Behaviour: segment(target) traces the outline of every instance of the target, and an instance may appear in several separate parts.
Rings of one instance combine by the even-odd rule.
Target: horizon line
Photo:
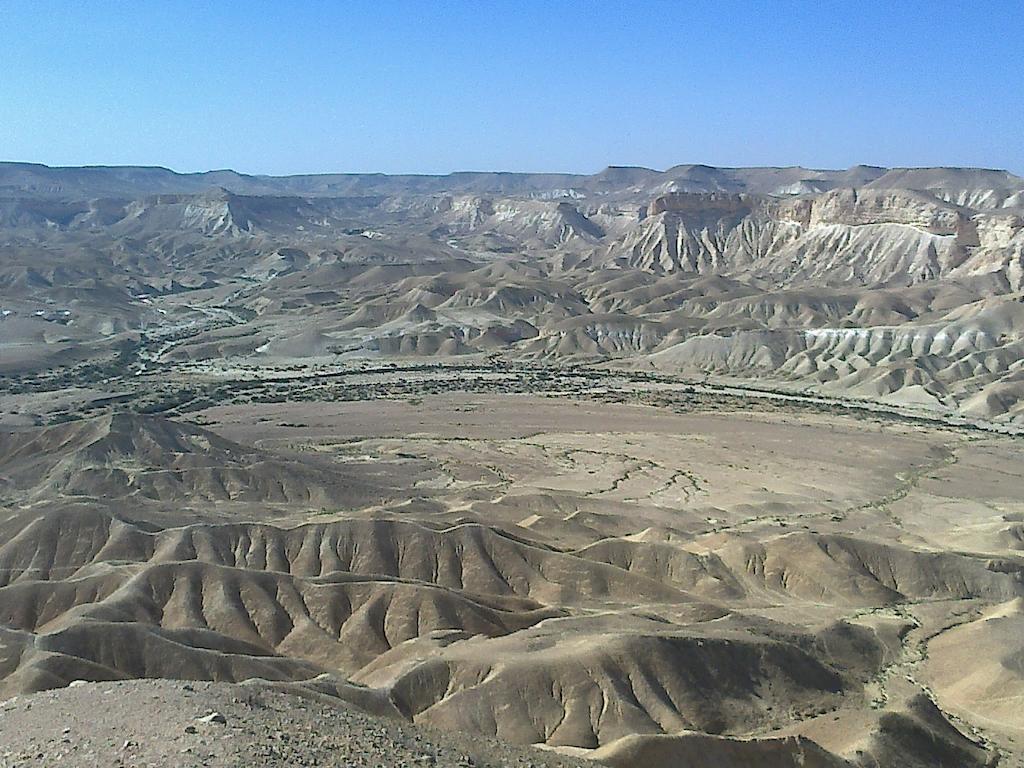
[[[610,164],[592,173],[569,171],[540,171],[476,170],[464,169],[441,172],[328,171],[285,173],[252,173],[228,167],[214,168],[198,171],[181,171],[159,164],[92,163],[77,165],[51,164],[33,161],[0,159],[0,166],[29,166],[51,170],[154,170],[167,172],[179,176],[195,176],[219,173],[228,173],[255,178],[282,178],[332,176],[433,177],[437,178],[460,175],[568,176],[591,177],[612,170],[630,170],[664,174],[679,168],[705,168],[724,171],[753,170],[791,170],[795,169],[824,173],[849,171],[860,168],[888,171],[909,170],[970,170],[994,172],[1020,176],[1007,168],[965,165],[898,165],[892,166],[857,163],[844,168],[811,167],[798,164],[786,165],[714,165],[703,163],[678,163],[661,170],[647,166]]]

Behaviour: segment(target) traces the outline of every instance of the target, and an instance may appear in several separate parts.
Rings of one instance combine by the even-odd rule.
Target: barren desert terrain
[[[57,168],[0,162],[0,765],[429,765],[794,766],[1024,766],[1024,179],[985,169],[611,168],[597,175],[494,174],[256,177],[224,172],[182,175],[154,168]]]

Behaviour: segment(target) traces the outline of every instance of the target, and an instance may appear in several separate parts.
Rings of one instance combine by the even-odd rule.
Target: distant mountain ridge
[[[966,190],[1024,190],[1024,179],[1003,170],[973,168],[887,168],[859,165],[841,171],[787,167],[718,168],[699,164],[678,165],[663,171],[639,167],[609,167],[595,174],[489,172],[457,172],[445,175],[332,173],[281,176],[249,175],[226,169],[182,174],[162,167],[111,166],[58,167],[20,162],[0,162],[0,196],[81,199],[104,197],[136,197],[159,194],[193,194],[220,188],[236,194],[319,197],[445,193],[514,195],[545,198],[614,197],[639,194],[654,195],[675,192],[719,192],[776,195],[818,193],[840,187]]]

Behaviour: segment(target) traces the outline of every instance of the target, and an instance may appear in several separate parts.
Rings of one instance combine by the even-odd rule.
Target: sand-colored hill
[[[28,430],[0,433],[0,460],[7,469],[0,490],[13,498],[58,495],[80,499],[134,498],[163,506],[175,502],[229,502],[321,506],[328,504],[367,504],[385,497],[387,492],[350,472],[339,473],[321,463],[268,454],[226,440],[193,425],[175,423],[161,417],[115,414]]]

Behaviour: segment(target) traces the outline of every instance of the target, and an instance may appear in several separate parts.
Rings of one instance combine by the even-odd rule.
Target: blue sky
[[[608,164],[662,168],[690,161],[718,165],[976,165],[1024,171],[1024,2],[684,2],[555,2],[360,2],[233,2],[0,0],[0,159],[61,164],[147,164],[189,171],[228,167],[251,173],[492,170],[596,172]]]

